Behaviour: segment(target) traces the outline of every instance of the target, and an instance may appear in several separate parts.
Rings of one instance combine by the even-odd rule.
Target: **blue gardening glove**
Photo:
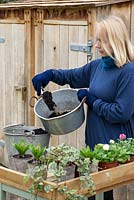
[[[88,90],[84,89],[80,89],[79,91],[78,89],[77,95],[80,102],[84,99],[83,98],[88,96]]]
[[[93,105],[94,101],[98,98],[96,97],[92,94],[92,93],[85,89],[82,89],[78,90],[77,94],[79,101],[82,101],[83,98],[86,97],[86,99],[85,103],[89,106],[91,107],[89,108],[93,108]]]
[[[41,73],[34,76],[32,80],[33,85],[35,90],[37,91],[37,95],[40,96],[41,92],[41,87],[43,87],[43,88],[48,85],[49,81],[52,81],[53,77],[53,74],[52,69],[48,69],[50,70],[47,70]]]

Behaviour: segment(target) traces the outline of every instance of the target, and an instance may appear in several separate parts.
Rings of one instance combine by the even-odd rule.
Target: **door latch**
[[[26,95],[27,87],[25,86],[14,86],[14,87],[16,91],[20,91],[22,95],[22,100],[25,101],[26,99]]]

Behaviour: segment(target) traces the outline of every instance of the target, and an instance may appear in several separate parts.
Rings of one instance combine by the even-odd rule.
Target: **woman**
[[[87,64],[79,68],[73,69],[64,70],[60,69],[59,70],[51,69],[45,71],[45,72],[38,74],[32,79],[33,85],[39,96],[41,92],[41,87],[45,87],[50,81],[52,81],[60,85],[69,84],[73,88],[88,88],[86,89],[80,89],[77,94],[80,101],[86,96],[86,103],[88,106],[87,119],[86,124],[85,139],[86,145],[91,146],[92,150],[97,143],[108,143],[110,139],[116,140],[122,132],[128,137],[134,137],[134,94],[133,96],[134,88],[134,49],[129,39],[127,29],[122,19],[116,16],[108,16],[107,18],[102,20],[96,24],[95,38],[96,38],[95,46],[98,50],[101,56],[101,58],[94,60]],[[105,195],[105,200],[112,200],[113,198],[112,192],[106,192]]]

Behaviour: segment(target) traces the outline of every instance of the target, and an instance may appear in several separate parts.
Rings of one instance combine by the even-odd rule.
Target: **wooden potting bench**
[[[129,163],[121,165],[117,167],[105,170],[91,174],[93,180],[96,188],[96,195],[97,193],[96,199],[99,200],[103,200],[103,192],[119,187],[123,185],[132,184],[134,184],[134,162]],[[29,188],[32,182],[32,179],[25,183],[24,182],[24,178],[25,174],[18,172],[2,167],[0,167],[0,200],[5,200],[6,198],[6,194],[7,192],[18,195],[20,197],[31,200],[35,198],[35,196],[30,194],[29,192]],[[37,200],[63,200],[65,199],[56,189],[56,191],[52,193],[51,191],[50,193],[40,192],[38,195]],[[59,183],[58,185],[62,187],[62,186],[66,184],[70,189],[78,189],[80,185],[80,178],[76,178],[71,180],[64,182]],[[56,184],[47,180],[48,181],[43,181],[46,186],[47,184],[55,186]],[[87,193],[87,189],[79,191],[80,193],[85,194]]]

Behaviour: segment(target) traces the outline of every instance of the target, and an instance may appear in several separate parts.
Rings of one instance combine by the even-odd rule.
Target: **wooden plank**
[[[58,7],[62,8],[67,7],[65,8],[69,7],[67,8],[72,7],[85,7],[89,6],[93,7],[101,5],[102,5],[102,6],[107,4],[103,1],[101,2],[94,3],[92,2],[93,3],[86,2],[82,2],[66,3],[51,3],[53,4],[43,2],[35,3],[31,3],[31,4],[29,3],[25,4],[27,3],[23,3],[15,4],[16,5],[5,3],[7,4],[0,4],[0,10],[15,9],[19,9],[23,8],[25,9],[40,8],[53,8]]]
[[[127,185],[127,192],[128,200],[133,200],[134,196],[134,183],[132,184]]]
[[[74,26],[72,25],[77,26],[87,26],[87,24],[88,26],[87,21],[70,21],[66,20],[68,21],[60,20],[43,20],[43,23],[46,24],[60,25],[66,25],[66,26],[70,25]]]
[[[99,3],[95,5],[97,6],[105,6],[117,4],[126,3],[131,1],[129,0],[106,0],[108,1],[98,2]]]
[[[59,41],[60,35],[60,30],[59,25],[44,25],[44,62],[43,66],[42,71],[44,70],[51,69],[59,68],[59,62],[60,58],[59,57],[60,45]],[[56,90],[60,88],[60,86],[54,83],[50,82],[48,86],[47,85],[46,90],[52,91]],[[56,136],[52,135],[51,137],[50,144],[54,146],[58,145],[58,136]]]
[[[12,2],[7,3],[7,5],[3,4],[0,5],[0,8],[15,8],[20,7],[22,6],[26,8],[26,7],[30,7],[28,8],[35,6],[47,6],[45,7],[52,6],[64,6],[79,5],[94,5],[105,3],[105,1],[104,0],[102,1],[95,1],[85,0],[83,1],[34,1],[30,2],[32,1],[27,1],[23,2],[23,1],[12,3]]]
[[[128,183],[130,181],[134,181],[134,173],[133,169],[134,165],[134,162],[131,163],[122,165],[121,165],[115,168],[113,168],[103,171],[98,172],[91,175],[96,187],[96,191],[99,192],[103,192],[109,190],[109,188],[113,188],[119,185],[119,184]],[[69,187],[75,186],[79,184],[79,179],[74,179],[76,180],[71,180],[66,183]],[[63,184],[62,182],[61,185]]]
[[[14,19],[0,19],[0,24],[24,24],[26,22],[24,20]]]
[[[78,38],[77,45],[82,45],[87,46],[88,38],[88,26],[84,26],[80,25],[78,31]],[[85,65],[87,62],[87,53],[85,52],[78,52],[78,67],[81,66]]]
[[[119,4],[115,4],[111,5],[111,14],[116,15],[122,17],[127,27],[129,33],[130,35],[131,27],[131,16],[132,18],[131,11],[131,6],[130,2],[126,2],[126,3]],[[124,14],[125,12],[125,16]]]
[[[5,50],[5,43],[0,43],[0,52],[1,62],[1,66],[0,81],[0,87],[1,85],[0,94],[1,98],[0,109],[1,110],[0,115],[0,121],[1,119],[0,127],[0,131],[2,134],[2,130],[3,126],[2,128],[4,122],[5,116],[5,111],[4,113],[5,107],[4,108],[5,100],[5,96],[2,94],[4,94],[5,86],[4,76],[5,72],[5,61],[6,57]],[[0,25],[0,37],[5,39],[5,27],[4,25]]]
[[[78,67],[78,52],[74,51],[71,51],[70,49],[70,45],[74,44],[78,44],[79,42],[79,26],[69,26],[69,34],[68,32],[69,36],[68,35],[69,39],[69,45],[68,43],[69,49],[69,69]],[[76,147],[77,145],[77,132],[75,131],[67,136],[67,140],[69,144]]]
[[[10,4],[15,5],[20,4],[24,4],[39,3],[46,3],[53,4],[60,3],[58,4],[63,3],[78,3],[76,2],[81,3],[87,2],[90,3],[105,2],[107,1],[105,0],[101,1],[103,0],[49,0],[45,1],[47,0],[43,1],[39,0],[40,1],[36,0],[37,1],[34,0],[30,1],[32,0],[28,0],[24,2],[25,1],[21,0],[20,1],[13,3],[15,2],[10,2]],[[113,2],[114,1],[118,2],[117,1],[117,0],[113,0],[111,1]],[[122,0],[118,0],[119,2],[120,1]],[[110,1],[108,1],[110,2],[112,2]]]
[[[51,68],[58,68],[59,66],[59,25],[44,25],[44,66],[44,70]]]
[[[77,26],[69,26],[69,46],[70,47],[70,45],[87,45],[87,41],[88,35],[87,26],[79,26],[75,25]],[[79,67],[87,63],[87,54],[83,52],[81,52],[71,51],[70,48],[69,48],[69,69]],[[69,143],[76,147],[80,148],[85,145],[85,122],[80,128],[72,133],[72,134],[68,136]]]
[[[114,197],[115,200],[121,200],[119,199],[124,200],[128,199],[127,198],[127,186],[126,185],[115,189],[114,189],[113,193]],[[130,199],[129,198],[129,200],[130,200]]]
[[[97,194],[101,192],[107,191],[114,188],[118,187],[122,185],[126,185],[133,182],[134,184],[134,162],[131,162],[131,163],[118,166],[118,167],[105,170],[95,173],[91,174],[93,180],[96,188],[96,192]],[[30,186],[32,179],[30,180],[26,183],[24,183],[24,178],[25,174],[8,169],[4,168],[5,167],[0,167],[0,183],[2,183],[13,187],[19,189],[26,191],[28,191],[28,189]],[[80,186],[80,179],[78,178],[74,178],[76,179],[69,180],[65,182],[62,182],[58,184],[59,187],[63,187],[65,185],[69,187],[69,189],[78,189],[81,194],[87,194],[87,189],[79,190]],[[54,193],[46,193],[43,192],[39,193],[39,196],[42,197],[53,199],[53,197]],[[59,193],[57,191],[56,195],[58,196],[56,196],[58,200],[63,200],[63,196]],[[44,184],[55,186],[57,186],[57,184],[51,182],[45,181],[44,180]]]
[[[11,109],[12,123],[24,123],[24,111],[25,99],[23,99],[23,91],[22,89],[24,85],[25,87],[24,78],[24,25],[22,24],[13,24],[12,27],[12,34],[10,39],[11,41],[9,42],[11,45],[10,51],[12,52],[11,58],[11,63],[7,63],[10,65],[6,67],[8,71],[10,66],[12,77],[14,77],[13,83],[11,83],[10,89],[8,88],[11,92],[11,86],[15,88],[12,88],[14,96],[13,94],[13,96]],[[16,106],[18,106],[17,110],[16,111]],[[18,89],[18,91],[16,87],[20,88]],[[17,100],[16,102],[16,98],[17,96]],[[11,85],[13,84],[13,86]]]
[[[65,69],[69,68],[69,59],[68,61],[69,53],[69,33],[68,35],[69,31],[69,26],[67,25],[68,26],[63,25],[65,24],[59,23],[60,26],[59,27],[60,31],[59,40],[60,45],[59,50],[59,68]]]
[[[38,73],[44,71],[44,54],[43,49],[44,49],[43,45],[44,41],[43,42],[44,34],[44,27],[41,22],[36,22],[36,19],[34,18],[34,24],[35,24],[37,25],[33,27],[34,36],[33,41],[35,42],[33,46],[34,51],[34,55],[33,60],[35,61],[34,66],[35,71],[34,72],[33,76]],[[34,114],[35,125],[39,127],[43,127],[43,126],[40,120],[37,116],[36,117],[34,112],[33,116]],[[34,15],[35,17],[37,11],[39,14],[38,19],[39,21],[42,16],[43,12],[41,9],[39,12],[37,10],[35,13],[34,11]],[[36,90],[34,95],[37,96]],[[32,81],[31,84],[32,86]]]
[[[94,36],[95,34],[95,30],[96,16],[96,9],[94,8],[90,9],[88,11],[88,39],[90,39],[92,43],[92,49],[91,47],[92,55],[92,59],[95,59],[95,50],[96,52],[95,43],[94,45],[95,40]]]
[[[60,45],[59,54],[59,68],[64,69],[68,69],[69,67],[69,44],[68,46],[69,42],[69,26],[67,24],[65,25],[61,23],[60,22],[62,21],[59,21],[59,25],[60,31],[59,40],[60,44],[58,45]],[[68,145],[68,134],[64,134],[66,135],[60,135],[59,138],[59,144],[64,143],[66,142]],[[66,88],[70,86],[67,85],[65,85],[60,88]]]
[[[70,7],[68,6],[83,6],[81,5],[86,6],[86,5],[93,6],[101,6],[120,3],[124,2],[127,3],[125,2],[130,2],[130,0],[117,0],[119,1],[115,0],[111,0],[107,1],[106,0],[100,1],[94,1],[87,0],[83,1],[34,1],[18,2],[13,3],[11,2],[5,4],[1,4],[0,7],[0,9],[18,8],[24,7],[22,8],[42,7],[58,7],[56,6],[61,7],[62,5],[62,7],[66,6]]]
[[[25,28],[24,40],[25,38],[24,47],[24,66],[25,66],[24,73],[25,85],[26,83],[27,89],[26,94],[27,94],[26,98],[25,109],[25,123],[29,124],[30,125],[35,125],[34,122],[34,110],[29,105],[30,98],[36,93],[33,92],[35,92],[31,81],[33,76],[34,76],[35,65],[34,61],[35,63],[34,57],[35,59],[34,50],[35,52],[34,39],[34,30],[31,25],[31,18],[32,20],[31,14],[31,10],[25,9],[24,14],[25,24],[24,28]]]
[[[88,109],[86,105],[84,105],[85,113],[85,120],[83,124],[80,128],[76,130],[77,138],[77,148],[81,148],[81,147],[85,146],[85,134],[86,118],[86,113],[87,109]],[[78,38],[77,45],[82,45],[87,46],[88,38],[88,26],[79,26],[78,33]],[[87,60],[87,51],[86,53],[82,52],[78,52],[78,59],[76,67],[79,66],[77,67],[85,65],[88,61]]]
[[[5,43],[0,44],[1,69],[1,92],[2,100],[1,98],[2,105],[2,109],[0,115],[1,126],[2,126],[12,123],[23,123],[24,121],[24,102],[22,99],[22,93],[21,91],[17,91],[15,87],[22,86],[24,85],[24,25],[22,24],[0,24],[0,33],[1,37],[5,38]]]

